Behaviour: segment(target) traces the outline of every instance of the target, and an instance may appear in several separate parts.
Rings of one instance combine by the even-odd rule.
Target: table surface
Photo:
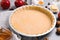
[[[9,21],[9,17],[13,11],[7,10],[1,10],[1,7],[0,10],[0,26],[5,27],[5,28],[9,27],[9,22],[8,19]],[[52,32],[45,36],[49,38],[49,40],[60,40],[60,36],[56,35],[56,27],[55,27]],[[47,5],[47,2],[51,2],[51,0],[47,1],[49,0],[45,0],[46,4],[44,5]],[[11,6],[12,8],[14,4],[12,3],[15,1],[11,0],[12,4]],[[39,40],[42,40],[40,36]],[[29,40],[28,37],[27,39]],[[14,38],[13,40],[15,40]],[[31,39],[30,38],[30,40],[31,40]]]

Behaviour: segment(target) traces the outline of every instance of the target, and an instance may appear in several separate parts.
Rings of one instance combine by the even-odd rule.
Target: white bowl
[[[20,7],[14,10],[12,14],[11,14],[9,18],[9,22],[10,26],[15,32],[24,36],[31,37],[36,37],[45,35],[52,31],[54,28],[56,23],[56,19],[53,13],[47,9],[41,6],[31,5],[26,5],[21,7]],[[16,10],[20,9],[24,9],[25,8],[34,8],[42,11],[49,15],[52,21],[52,27],[46,32],[41,34],[35,35],[30,35],[23,33],[19,32],[15,29],[13,27],[10,21],[10,19],[12,15]],[[39,31],[39,30],[38,29],[38,31]]]

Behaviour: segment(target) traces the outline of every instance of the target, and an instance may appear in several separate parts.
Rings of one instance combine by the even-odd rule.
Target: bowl
[[[36,37],[45,35],[51,32],[54,28],[56,23],[56,19],[53,13],[49,10],[41,6],[31,5],[24,5],[26,6],[22,6],[18,8],[13,11],[9,18],[9,22],[10,26],[15,32],[24,36],[31,37]],[[11,19],[10,21],[12,15],[16,10],[21,9],[25,9],[23,8],[28,9],[33,9],[38,10],[45,13],[46,14],[50,17],[52,23],[51,27],[52,26],[47,32],[40,34],[34,35],[30,35],[20,32],[19,32],[15,29],[14,28],[11,23]]]

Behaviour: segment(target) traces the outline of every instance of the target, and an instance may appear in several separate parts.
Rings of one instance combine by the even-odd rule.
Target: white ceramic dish
[[[56,22],[56,19],[53,13],[47,9],[43,7],[34,5],[27,5],[20,7],[14,10],[12,14],[10,15],[9,22],[10,26],[13,30],[19,34],[23,35],[24,36],[33,37],[42,36],[47,34],[53,30],[55,26]],[[24,9],[25,8],[35,8],[44,12],[49,15],[52,21],[52,27],[46,32],[42,34],[34,35],[30,35],[23,33],[19,32],[13,28],[12,23],[11,25],[10,19],[12,15],[16,10],[20,9]]]

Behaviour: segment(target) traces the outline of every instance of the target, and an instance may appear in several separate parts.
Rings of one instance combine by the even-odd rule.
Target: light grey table
[[[9,27],[9,21],[8,23],[9,17],[13,11],[7,10],[1,10],[1,7],[0,9],[0,26],[7,28]],[[46,36],[47,38],[48,36],[49,40],[60,40],[60,36],[56,35],[56,26],[53,31],[47,35]],[[25,37],[22,39],[29,40],[35,40],[35,38],[33,39],[34,38],[29,38]],[[52,0],[43,0],[45,1],[45,5],[47,5],[48,2],[52,2]],[[14,6],[14,0],[10,0],[12,5],[10,6],[14,8],[13,4]],[[39,40],[43,40],[43,37],[46,37],[44,36],[42,37],[39,37]],[[28,1],[28,3],[29,3],[29,2]]]

